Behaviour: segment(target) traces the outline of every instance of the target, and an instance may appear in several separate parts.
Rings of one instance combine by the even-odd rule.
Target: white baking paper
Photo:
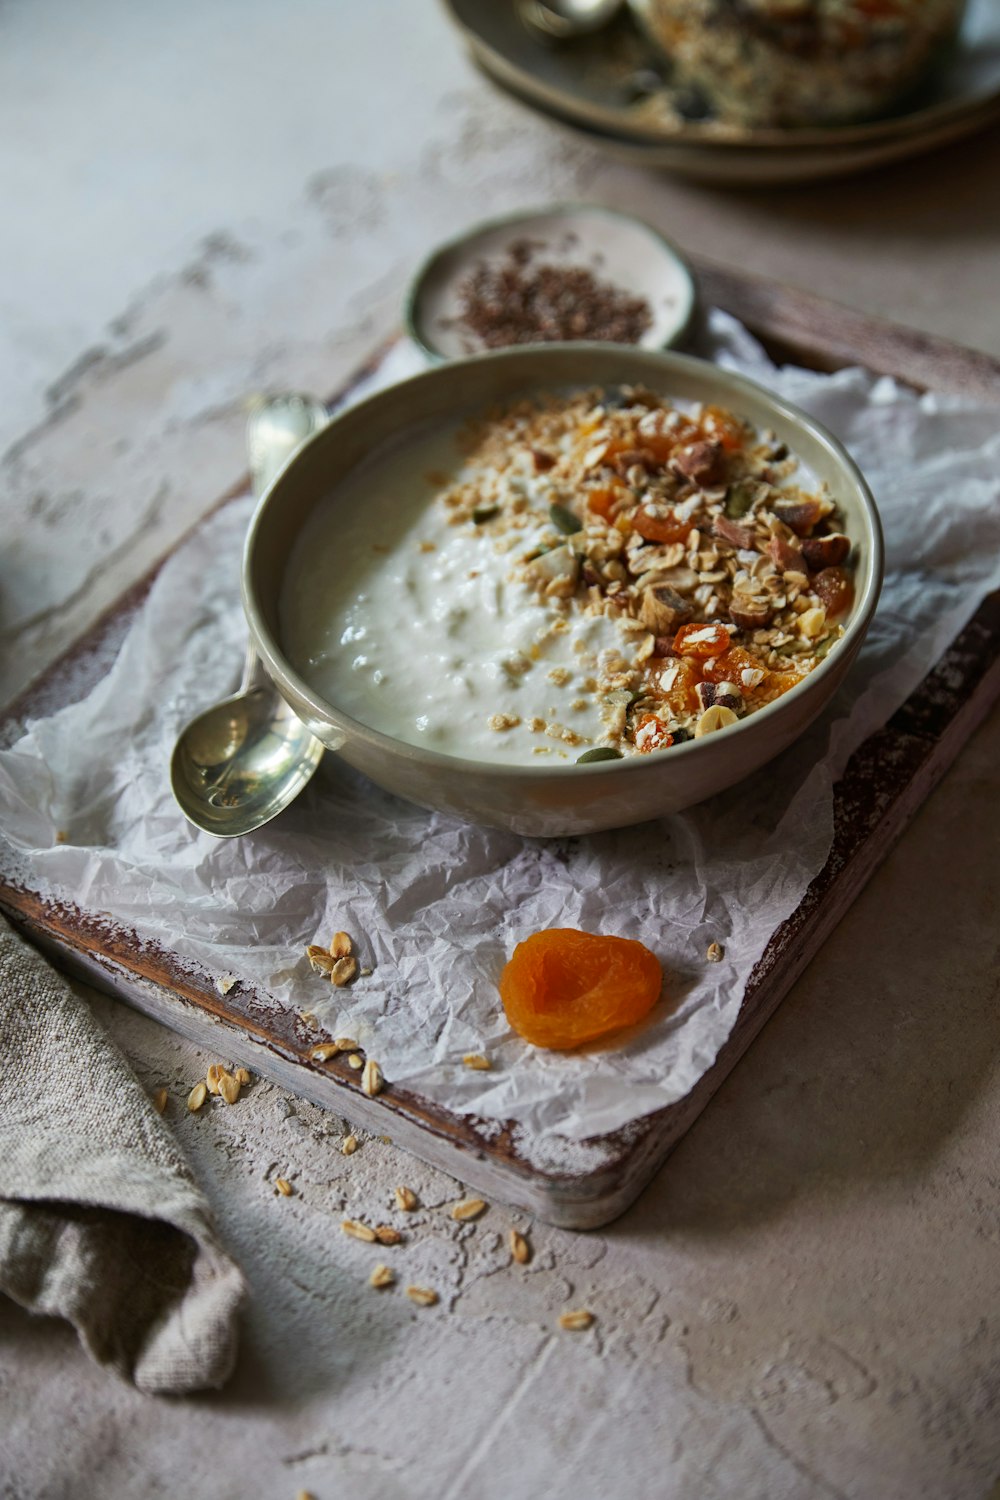
[[[638,827],[588,837],[535,841],[434,815],[387,795],[331,756],[300,801],[276,822],[243,840],[222,843],[189,827],[173,803],[166,773],[176,733],[197,710],[236,688],[245,632],[238,596],[239,556],[252,503],[237,501],[207,522],[165,567],[110,673],[85,700],[37,723],[0,758],[0,813],[5,863],[46,894],[102,911],[143,938],[159,940],[214,976],[229,974],[264,988],[275,1006],[315,1012],[332,1034],[354,1036],[395,1080],[458,1112],[514,1123],[523,1148],[552,1155],[683,1097],[709,1068],[734,1024],[747,978],[776,926],[793,911],[830,849],[833,783],[851,751],[901,703],[1000,577],[1000,440],[997,408],[954,396],[922,396],[856,369],[829,376],[775,367],[744,329],[717,312],[710,324],[718,362],[753,376],[817,416],[846,442],[872,483],[883,517],[889,564],[883,597],[865,648],[832,709],[785,755],[728,793],[686,813]],[[640,938],[660,957],[667,975],[665,998],[646,1024],[614,1045],[573,1055],[533,1050],[509,1030],[498,1000],[497,978],[516,941],[554,925]],[[337,991],[311,972],[303,948],[341,928],[353,935],[371,975]],[[416,354],[401,349],[382,372],[382,382],[412,371]],[[469,1051],[489,1054],[492,1071],[470,1071],[460,1060]],[[713,940],[726,950],[723,963],[705,961]]]

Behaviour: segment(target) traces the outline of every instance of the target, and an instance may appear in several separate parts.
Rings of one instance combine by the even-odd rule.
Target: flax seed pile
[[[511,559],[509,578],[523,583],[553,609],[552,631],[566,630],[572,612],[609,617],[619,625],[621,649],[591,653],[577,640],[578,669],[547,674],[566,698],[567,715],[595,700],[605,729],[603,739],[577,759],[589,761],[664,750],[690,739],[723,730],[792,689],[837,645],[854,594],[848,563],[852,547],[826,486],[803,488],[796,480],[800,464],[783,443],[717,406],[681,408],[645,389],[627,387],[522,402],[470,426],[465,439],[468,478],[443,492],[450,523],[475,529],[484,545]],[[522,724],[516,712],[494,714],[490,727],[502,734]],[[526,655],[509,664],[512,681],[544,666]],[[553,733],[542,720],[523,726],[533,733]]]
[[[550,264],[534,260],[539,246],[528,240],[513,242],[501,263],[483,263],[471,271],[458,288],[460,314],[454,324],[473,335],[483,348],[568,340],[591,340],[636,345],[653,322],[649,302],[607,282],[599,281],[587,267]]]

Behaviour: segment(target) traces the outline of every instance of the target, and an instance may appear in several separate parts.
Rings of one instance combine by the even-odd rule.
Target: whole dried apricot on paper
[[[635,940],[595,935],[572,929],[553,929],[534,934],[517,945],[501,976],[499,989],[508,1022],[523,1038],[534,1045],[552,1049],[568,1049],[594,1040],[645,1018],[659,997],[663,978],[660,962],[644,945]]]

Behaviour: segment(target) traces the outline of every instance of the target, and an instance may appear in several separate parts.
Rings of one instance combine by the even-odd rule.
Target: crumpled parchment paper
[[[685,1095],[712,1063],[735,1022],[747,977],[777,925],[792,912],[828,854],[832,833],[832,786],[851,751],[898,707],[1000,578],[1000,424],[996,407],[955,396],[922,395],[854,368],[830,376],[775,367],[741,325],[714,312],[710,329],[718,363],[748,373],[815,415],[845,440],[873,485],[888,543],[886,587],[866,644],[831,710],[787,753],[736,788],[690,811],[635,828],[572,839],[533,841],[428,813],[389,796],[330,756],[300,801],[276,822],[241,841],[219,842],[190,828],[172,802],[166,770],[176,733],[197,710],[236,688],[245,634],[238,594],[239,555],[252,503],[237,500],[207,522],[165,567],[110,673],[84,701],[38,722],[0,760],[2,862],[37,890],[100,911],[218,976],[228,974],[264,987],[276,1006],[313,1011],[333,1034],[352,1035],[380,1061],[385,1075],[456,1111],[516,1124],[521,1141],[547,1142],[548,1152],[617,1128]],[[498,1001],[497,978],[517,940],[554,924],[639,938],[660,956],[668,976],[664,999],[646,1024],[614,1046],[570,1055],[534,1050],[509,1031]],[[347,990],[334,990],[311,972],[303,948],[339,929],[355,936],[361,963],[374,971]],[[417,367],[415,351],[399,348],[379,373],[380,385]],[[470,1071],[460,1061],[467,1052],[487,1052],[492,1071]],[[721,964],[705,962],[712,941],[725,947]]]

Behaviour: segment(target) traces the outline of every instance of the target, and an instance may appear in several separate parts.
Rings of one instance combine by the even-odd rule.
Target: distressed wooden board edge
[[[733,314],[764,341],[770,351],[817,369],[830,371],[850,365],[861,365],[879,374],[890,375],[918,388],[950,391],[995,402],[1000,400],[1000,359],[949,340],[878,318],[808,291],[728,268],[699,255],[687,255],[697,278],[703,306],[716,306]]]

